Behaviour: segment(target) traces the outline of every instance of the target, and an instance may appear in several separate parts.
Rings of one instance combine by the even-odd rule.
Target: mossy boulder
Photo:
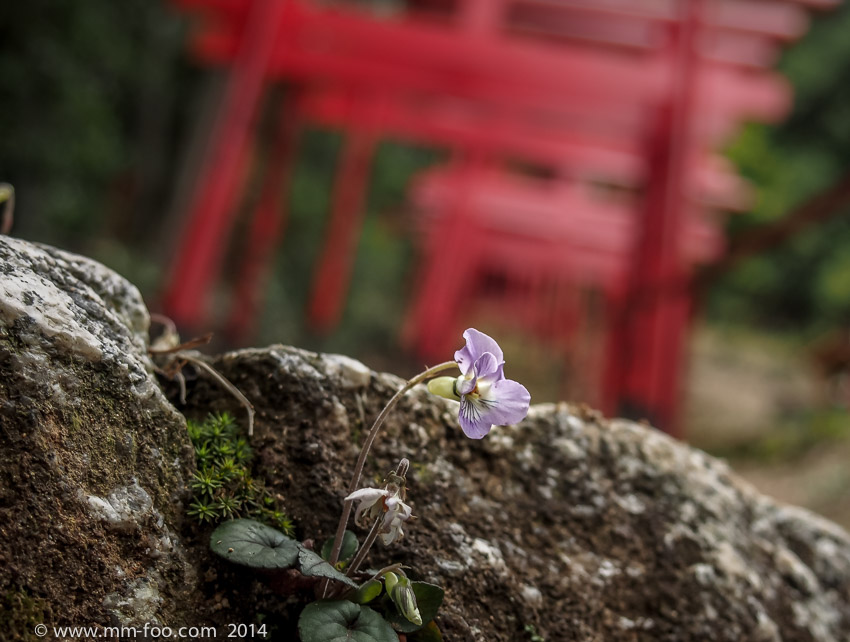
[[[370,563],[377,568],[396,561],[409,565],[421,579],[445,587],[447,595],[436,620],[448,640],[519,641],[608,640],[846,642],[850,625],[850,537],[842,528],[805,510],[775,502],[736,476],[724,463],[646,426],[625,420],[607,420],[586,406],[563,403],[533,405],[526,420],[517,426],[497,427],[482,441],[466,439],[457,423],[457,404],[428,395],[423,386],[410,391],[389,418],[370,458],[365,480],[379,480],[403,457],[411,459],[407,496],[416,518],[398,547],[374,549]],[[331,535],[364,431],[402,381],[392,375],[375,373],[335,355],[321,355],[283,345],[226,353],[209,362],[244,391],[256,407],[255,445],[260,465],[297,526],[296,535],[321,541]],[[217,392],[214,384],[198,379],[189,391],[190,407],[238,412],[238,405]],[[238,594],[222,583],[218,588],[238,610],[263,594]]]
[[[195,568],[186,561],[179,535],[188,480],[195,463],[182,416],[163,396],[145,352],[149,315],[136,288],[98,263],[65,252],[0,236],[0,542],[0,605],[5,619],[44,617],[48,624],[100,625],[160,622],[173,619],[195,585]]]
[[[376,568],[397,561],[410,566],[413,577],[447,589],[436,621],[448,641],[608,640],[846,642],[850,624],[850,538],[844,530],[804,510],[776,503],[744,483],[723,463],[641,424],[604,418],[583,405],[535,405],[518,426],[496,428],[482,441],[467,440],[457,425],[456,406],[418,387],[406,395],[389,419],[367,465],[365,480],[379,480],[405,456],[412,462],[407,485],[415,517],[398,547],[374,549],[368,564]],[[216,557],[208,551],[209,531],[186,522],[187,482],[194,466],[176,386],[166,385],[170,403],[159,389],[146,353],[147,313],[134,287],[96,263],[52,249],[0,237],[0,572],[0,625],[22,637],[39,618],[49,624],[159,623],[170,626],[215,625],[224,640],[228,623],[267,623],[273,640],[297,640],[297,616],[312,596],[297,592],[297,582],[274,582]],[[257,411],[253,440],[254,470],[295,523],[297,540],[320,543],[332,534],[364,430],[402,382],[392,375],[376,373],[348,357],[318,354],[281,345],[211,356],[207,360],[249,398]],[[209,378],[189,376],[185,414],[196,419],[224,410],[239,418],[241,405]]]

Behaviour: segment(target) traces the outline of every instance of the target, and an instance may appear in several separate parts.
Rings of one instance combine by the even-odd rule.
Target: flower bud
[[[395,573],[391,572],[384,573],[384,580],[387,594],[389,595],[398,582],[400,578]]]
[[[457,401],[461,398],[459,396],[456,392],[456,386],[457,378],[455,377],[444,376],[431,379],[427,385],[428,389],[432,394]]]
[[[415,595],[409,579],[405,576],[402,576],[390,592],[390,597],[402,615],[411,622],[417,625],[422,625],[422,619],[418,607]]]

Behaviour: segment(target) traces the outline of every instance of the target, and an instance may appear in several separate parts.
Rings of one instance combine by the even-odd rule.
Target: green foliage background
[[[757,199],[750,213],[730,218],[729,229],[731,238],[753,227],[778,220],[798,205],[830,187],[850,171],[850,8],[845,4],[837,10],[818,17],[804,40],[787,51],[778,67],[794,85],[795,104],[792,116],[778,127],[750,123],[728,149],[729,156],[757,189]],[[774,330],[802,332],[804,336],[812,336],[837,325],[850,323],[850,206],[846,205],[828,222],[811,227],[787,244],[745,262],[719,282],[713,290],[709,311],[711,319],[761,325]]]
[[[193,68],[184,53],[186,23],[165,1],[135,0],[33,0],[0,4],[0,177],[18,188],[16,235],[91,254],[134,280],[150,298],[157,292],[181,226],[171,207],[179,195],[179,170],[186,155],[191,131],[203,116],[200,108],[220,80],[218,72]],[[383,143],[373,173],[365,232],[358,254],[351,296],[342,330],[327,341],[310,335],[302,321],[314,260],[320,244],[341,137],[337,134],[311,130],[301,139],[301,155],[292,190],[290,219],[258,341],[282,341],[356,353],[365,345],[378,350],[389,348],[399,324],[409,287],[411,247],[400,210],[409,176],[438,159],[440,152]],[[749,124],[729,148],[729,155],[757,187],[758,199],[751,213],[730,218],[730,235],[778,218],[843,175],[850,162],[850,7],[846,5],[815,20],[808,36],[783,57],[780,67],[795,86],[796,104],[792,118],[779,127]],[[749,260],[717,283],[707,309],[711,319],[813,334],[836,324],[850,323],[850,221],[845,212],[777,250]]]
[[[0,176],[16,185],[18,195],[17,235],[77,248],[94,245],[100,237],[114,236],[127,242],[146,226],[147,215],[164,202],[174,168],[176,130],[184,127],[196,73],[182,59],[183,25],[164,3],[141,0],[107,1],[33,0],[0,3],[0,141]]]

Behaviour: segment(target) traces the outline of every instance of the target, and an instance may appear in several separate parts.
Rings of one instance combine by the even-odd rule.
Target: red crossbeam
[[[415,96],[405,100],[404,96],[384,97],[370,109],[356,108],[355,103],[370,100],[362,95],[352,99],[352,93],[327,89],[306,92],[302,104],[303,113],[320,124],[354,129],[379,125],[383,134],[392,137],[464,149],[473,149],[490,154],[511,155],[558,168],[570,176],[604,181],[635,188],[646,180],[647,160],[638,141],[642,133],[603,135],[577,128],[561,130],[511,118],[509,114],[496,115],[491,112],[480,113],[467,105],[443,104],[438,100],[416,100]],[[748,204],[749,194],[746,187],[726,161],[716,158],[692,163],[693,174],[688,183],[687,192],[715,208],[730,210],[744,209]]]
[[[431,217],[448,209],[456,190],[465,189],[470,222],[474,222],[476,229],[489,230],[537,240],[548,239],[566,248],[582,248],[619,255],[627,261],[638,232],[639,222],[634,215],[634,204],[613,202],[594,197],[582,186],[560,181],[542,181],[486,171],[462,178],[456,171],[441,169],[428,172],[420,176],[411,190],[411,201],[416,208]],[[717,258],[723,249],[722,235],[715,226],[695,217],[687,219],[683,242],[679,249],[688,261],[706,262]]]
[[[672,80],[669,58],[664,52],[646,57],[625,57],[607,51],[589,51],[579,46],[550,46],[528,41],[515,42],[495,39],[463,39],[450,30],[405,19],[379,21],[356,13],[297,5],[286,26],[286,33],[275,52],[271,70],[279,76],[308,79],[323,78],[336,83],[369,85],[387,91],[416,91],[531,109],[549,109],[562,104],[591,114],[605,108],[605,114],[656,103],[668,93]],[[721,111],[725,108],[737,115],[772,120],[785,114],[788,104],[787,82],[775,75],[750,74],[728,69],[706,69],[703,95],[711,97]],[[238,48],[241,36],[238,22],[218,22],[198,34],[193,49],[198,56],[211,63],[226,63]]]

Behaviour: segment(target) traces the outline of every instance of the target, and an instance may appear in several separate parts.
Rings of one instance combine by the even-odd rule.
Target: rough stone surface
[[[850,539],[843,530],[803,510],[775,503],[736,478],[724,464],[640,424],[605,420],[586,407],[564,404],[535,406],[521,425],[498,428],[482,441],[467,440],[457,426],[456,404],[429,396],[421,386],[406,395],[388,421],[368,463],[366,479],[375,483],[403,457],[410,458],[409,499],[417,518],[398,547],[374,549],[369,566],[403,561],[413,574],[446,587],[446,600],[437,620],[447,641],[603,640],[845,642],[850,640]],[[133,287],[91,261],[0,237],[0,537],[0,631],[24,631],[22,619],[39,617],[50,623],[97,624],[149,622],[216,625],[223,640],[231,623],[267,622],[276,640],[295,640],[295,621],[309,594],[277,595],[265,580],[211,556],[206,547],[209,532],[181,524],[190,455],[183,421],[155,386],[144,349],[147,314]],[[256,405],[255,470],[282,500],[300,539],[320,542],[332,534],[353,463],[368,425],[402,382],[394,376],[375,373],[349,358],[275,346],[228,353],[209,360]],[[243,418],[241,406],[212,381],[187,369],[188,404],[180,410],[197,419],[223,409]],[[177,386],[166,383],[168,397],[177,400]]]
[[[418,519],[407,528],[408,536],[395,548],[375,550],[374,568],[401,560],[423,578],[448,588],[439,621],[447,640],[531,640],[531,629],[549,642],[567,640],[850,641],[850,538],[844,530],[804,510],[775,503],[735,476],[725,464],[643,425],[620,420],[608,421],[586,407],[564,404],[534,406],[522,425],[497,428],[482,441],[467,440],[457,426],[457,404],[432,397],[421,387],[407,394],[379,437],[366,477],[377,482],[402,456],[411,459],[410,500]],[[298,525],[298,536],[321,541],[332,534],[347,480],[366,428],[402,381],[390,375],[374,373],[355,388],[323,356],[282,345],[224,354],[211,362],[252,399],[258,412],[255,444],[262,468]],[[239,413],[238,407],[199,379],[189,393],[190,413],[213,408]],[[263,588],[241,585],[238,592],[222,582],[215,588],[236,609],[263,602]]]
[[[136,288],[113,272],[92,261],[54,249],[0,236],[0,542],[0,639],[29,639],[34,622],[26,623],[28,603],[48,624],[101,625],[174,621],[194,584],[195,567],[187,562],[179,534],[187,490],[186,479],[194,467],[192,447],[185,433],[185,421],[163,395],[146,354],[148,313]]]

